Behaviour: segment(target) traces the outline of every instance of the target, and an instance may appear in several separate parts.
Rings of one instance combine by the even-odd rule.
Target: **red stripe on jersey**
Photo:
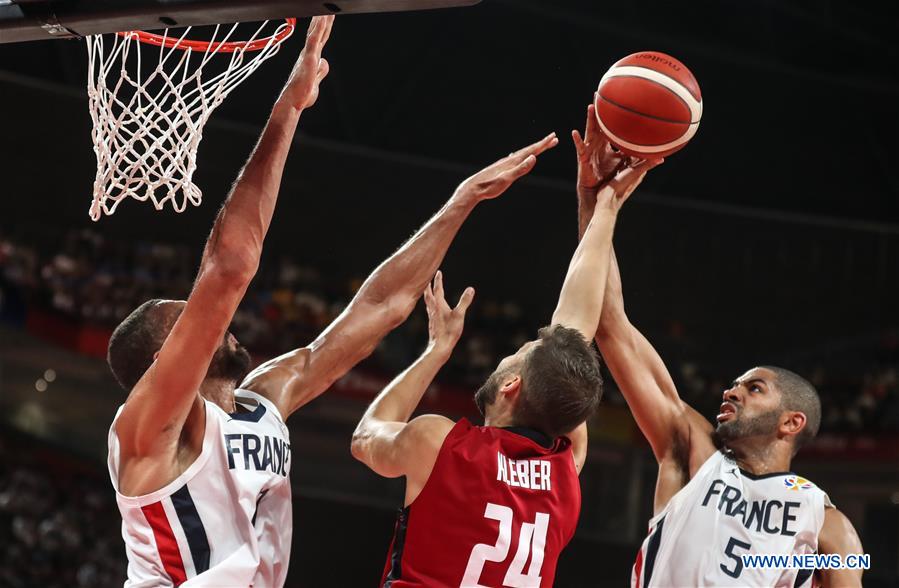
[[[187,578],[184,565],[177,542],[161,502],[157,502],[143,507],[141,509],[150,525],[154,535],[160,557],[166,572],[170,577],[176,587],[185,582]]]
[[[633,570],[634,570],[635,583],[634,586],[636,588],[640,588],[641,573],[643,554],[643,549],[642,544],[636,558]]]

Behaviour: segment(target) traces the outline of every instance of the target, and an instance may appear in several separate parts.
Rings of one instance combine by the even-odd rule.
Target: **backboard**
[[[8,43],[56,38],[79,38],[91,35],[141,29],[154,29],[239,22],[249,22],[327,14],[389,12],[434,9],[478,4],[481,0],[335,0],[327,3],[315,0],[27,0],[0,0],[0,43]]]

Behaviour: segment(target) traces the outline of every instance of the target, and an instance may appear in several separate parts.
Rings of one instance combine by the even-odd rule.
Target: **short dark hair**
[[[553,438],[570,432],[593,414],[600,403],[603,387],[598,355],[579,331],[559,325],[540,328],[538,344],[526,355],[522,371],[522,383],[514,418],[518,425],[534,428]]]
[[[782,406],[787,410],[801,412],[806,416],[806,427],[796,436],[794,453],[815,437],[820,427],[821,415],[821,402],[815,387],[807,380],[795,373],[787,369],[774,366],[759,366],[774,373],[776,378],[776,388],[780,391],[782,399]]]
[[[143,303],[133,311],[116,327],[109,341],[107,360],[115,379],[125,390],[130,392],[153,362],[155,353],[160,350],[180,311],[170,300],[152,299]]]

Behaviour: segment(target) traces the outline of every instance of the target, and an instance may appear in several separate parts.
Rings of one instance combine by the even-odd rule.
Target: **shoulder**
[[[402,443],[416,446],[421,450],[439,450],[450,433],[458,424],[445,416],[430,414],[425,414],[412,419],[402,430],[399,436]]]
[[[311,357],[311,348],[303,347],[266,361],[251,371],[240,384],[239,388],[253,392],[267,399],[275,405],[286,419],[292,411],[290,389],[302,380],[304,376]]]
[[[861,552],[861,542],[853,525],[846,515],[834,507],[826,507],[824,515],[824,519],[819,536],[819,542],[822,552],[826,553],[841,552],[847,549]]]

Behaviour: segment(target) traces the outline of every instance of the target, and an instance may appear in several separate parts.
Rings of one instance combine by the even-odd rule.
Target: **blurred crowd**
[[[187,298],[199,260],[198,251],[173,244],[111,241],[93,230],[74,230],[58,236],[56,243],[0,232],[0,319],[23,322],[28,308],[40,308],[70,320],[111,329],[141,302],[154,297]],[[240,341],[258,357],[267,357],[307,344],[343,310],[361,284],[361,278],[325,276],[315,268],[286,257],[266,258],[235,317],[231,329]],[[825,408],[822,430],[833,432],[899,432],[899,336],[886,332],[881,338],[828,358],[826,354],[797,361],[801,372],[818,387]],[[522,305],[510,300],[498,301],[479,298],[469,311],[464,336],[440,379],[472,390],[481,383],[501,359],[532,337],[538,323],[528,319]],[[695,359],[702,356],[699,346],[684,345],[683,326],[673,322],[672,332],[648,333],[649,338],[658,345],[684,398],[707,416],[716,414],[722,389],[736,376]],[[389,376],[406,367],[423,348],[427,335],[426,313],[417,311],[398,329],[389,335],[363,367]],[[610,378],[605,402],[623,403]]]
[[[0,546],[0,586],[7,588],[103,588],[122,585],[124,581],[125,560],[120,537],[120,523],[112,495],[105,480],[71,471],[64,463],[53,463],[52,474],[46,464],[26,449],[3,447],[9,441],[0,437]]]
[[[85,323],[113,328],[143,301],[153,298],[187,298],[199,261],[198,253],[182,246],[160,243],[112,243],[96,231],[80,230],[64,234],[58,247],[44,253],[22,239],[0,234],[0,287],[4,296],[0,312],[10,322],[22,317],[30,305]],[[309,343],[344,309],[363,281],[355,276],[344,279],[325,278],[318,270],[285,257],[264,260],[233,321],[231,329],[240,342],[258,356],[268,357]],[[465,385],[479,385],[500,359],[529,339],[522,308],[512,301],[499,302],[479,299],[467,317],[466,336],[444,375]],[[390,373],[406,367],[423,347],[428,333],[425,313],[416,312],[384,341],[366,366]]]

